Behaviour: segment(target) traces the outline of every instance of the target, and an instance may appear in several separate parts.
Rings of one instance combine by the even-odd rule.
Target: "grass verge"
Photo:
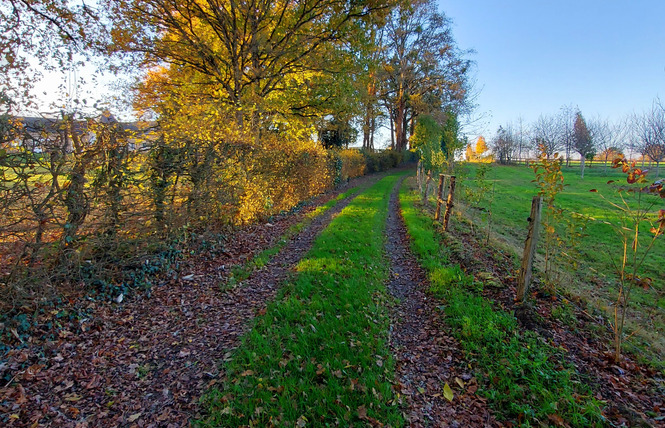
[[[259,317],[225,368],[226,376],[221,386],[210,390],[202,400],[208,414],[204,419],[195,423],[199,426],[305,426],[348,425],[376,421],[393,426],[403,425],[400,409],[394,398],[391,382],[394,376],[394,365],[387,345],[389,321],[386,307],[388,298],[384,285],[388,278],[388,265],[383,253],[385,223],[390,193],[399,176],[393,175],[385,178],[357,197],[337,216],[315,241],[312,248],[297,266],[297,275],[282,288],[277,300],[269,304],[264,315]]]
[[[306,214],[302,220],[288,228],[285,233],[281,236],[276,244],[269,248],[262,251],[244,263],[231,267],[231,275],[223,286],[226,288],[232,288],[238,283],[247,279],[256,269],[260,269],[268,263],[272,257],[279,253],[289,240],[299,233],[305,228],[310,225],[315,218],[323,214],[330,209],[337,205],[338,202],[345,199],[358,192],[359,188],[354,187],[323,204],[311,212]]]
[[[565,190],[558,195],[555,203],[567,213],[574,212],[600,220],[589,222],[578,250],[580,254],[575,260],[579,267],[573,269],[568,265],[557,268],[561,272],[559,290],[575,300],[580,298],[603,311],[608,320],[612,319],[618,294],[616,273],[623,251],[619,237],[606,222],[621,224],[621,217],[618,211],[610,205],[608,201],[622,205],[619,194],[609,181],[614,179],[618,183],[626,183],[626,175],[619,169],[606,168],[596,164],[585,167],[585,179],[580,178],[579,167],[573,168],[561,167],[565,180]],[[634,287],[628,312],[626,349],[635,355],[636,359],[660,370],[665,369],[665,281],[663,270],[665,264],[665,239],[658,238],[644,263],[640,275],[653,279],[649,287]],[[493,165],[487,175],[487,180],[496,180],[491,211],[493,238],[505,243],[521,256],[532,197],[537,193],[533,170],[524,166],[511,166]],[[489,207],[487,201],[490,196],[486,195],[481,210],[465,206],[462,200],[456,202],[456,210],[469,220],[482,228],[486,228]],[[459,181],[457,195],[464,196],[465,189],[478,190],[477,180],[468,179]],[[646,247],[651,236],[649,229],[644,223],[640,240],[640,251]],[[467,177],[474,177],[479,165],[470,163],[465,166]],[[665,208],[659,197],[643,196],[658,201],[652,210],[654,220],[659,208]],[[544,258],[540,257],[535,266],[542,271],[544,267]],[[623,192],[629,204],[634,204],[632,196]],[[541,233],[540,251],[542,255],[543,241]],[[598,194],[604,195],[608,200],[603,200]],[[597,193],[589,191],[597,188]]]
[[[404,186],[400,192],[400,205],[411,240],[411,247],[428,273],[432,293],[444,302],[443,307],[447,324],[453,328],[453,333],[463,347],[467,360],[479,369],[483,394],[501,418],[526,426],[556,425],[564,421],[573,426],[601,426],[605,424],[599,402],[593,398],[591,390],[583,383],[575,369],[566,362],[561,350],[548,345],[534,333],[520,331],[515,317],[510,313],[495,308],[491,302],[472,291],[474,279],[463,272],[459,265],[450,264],[448,250],[442,246],[437,224],[415,206],[421,197]]]

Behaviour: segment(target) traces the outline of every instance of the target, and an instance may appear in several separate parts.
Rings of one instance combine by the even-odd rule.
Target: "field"
[[[625,175],[616,170],[593,166],[586,168],[584,180],[580,179],[579,167],[562,168],[566,188],[557,196],[556,203],[568,215],[574,212],[590,217],[579,247],[578,267],[573,273],[565,272],[559,285],[562,292],[570,297],[581,297],[609,315],[613,310],[616,299],[616,267],[620,260],[622,250],[620,238],[608,223],[620,224],[620,212],[608,202],[621,203],[620,197],[609,180],[625,180]],[[462,215],[470,219],[479,233],[486,233],[488,217],[491,211],[492,238],[521,256],[532,198],[537,192],[534,171],[524,166],[503,166],[497,165],[490,168],[485,178],[490,183],[494,183],[493,188],[474,208],[463,201],[459,206]],[[651,284],[644,288],[638,288],[634,291],[627,327],[633,335],[627,345],[628,349],[640,352],[647,351],[650,360],[657,365],[661,365],[665,354],[665,278],[662,268],[665,262],[665,241],[662,237],[657,240],[644,262],[641,275],[652,279]],[[465,167],[459,196],[463,197],[465,190],[477,188],[478,184],[474,178],[479,166],[469,163]],[[649,234],[646,226],[641,229],[643,237],[640,242],[643,250],[647,246]],[[663,202],[654,197],[655,203],[653,210],[656,214],[659,208],[663,208]],[[538,267],[542,270],[542,258]]]

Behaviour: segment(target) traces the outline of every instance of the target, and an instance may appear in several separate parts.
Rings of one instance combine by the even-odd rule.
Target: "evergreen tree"
[[[581,178],[584,178],[584,174],[585,162],[588,154],[596,152],[595,151],[592,138],[582,114],[578,111],[576,115],[573,131],[573,143],[575,151],[580,155],[581,165]]]

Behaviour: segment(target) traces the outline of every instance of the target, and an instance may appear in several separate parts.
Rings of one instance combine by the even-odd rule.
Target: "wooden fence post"
[[[445,178],[444,174],[439,174],[439,182],[437,194],[437,202],[435,216],[435,221],[438,221],[440,218],[443,193],[444,184]]]
[[[450,176],[450,184],[447,201],[443,224],[444,231],[447,231],[449,222],[450,215],[454,204],[454,194],[456,178],[455,176]]]
[[[528,229],[524,250],[522,262],[517,289],[517,302],[523,302],[528,290],[532,276],[532,267],[537,245],[538,237],[538,230],[540,222],[541,212],[541,206],[542,200],[540,196],[533,197]]]
[[[426,204],[428,200],[430,185],[431,179],[432,181],[432,176],[431,171],[428,171],[427,174],[425,182],[425,186],[423,196],[423,204]]]

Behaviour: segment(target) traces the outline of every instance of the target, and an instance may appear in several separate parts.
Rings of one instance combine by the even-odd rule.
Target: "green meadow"
[[[579,166],[563,167],[565,189],[557,196],[555,204],[564,210],[564,215],[581,214],[590,218],[579,247],[578,265],[576,269],[566,268],[559,287],[565,294],[582,298],[610,315],[616,298],[616,271],[622,255],[622,243],[618,234],[608,223],[621,224],[620,211],[609,202],[621,205],[622,201],[616,187],[619,183],[626,184],[625,175],[621,171],[601,166],[586,167],[584,180],[580,178]],[[477,186],[475,175],[479,165],[465,164],[459,188],[459,212],[473,223],[475,230],[479,233],[486,233],[488,219],[491,211],[492,238],[501,245],[505,245],[521,256],[532,199],[537,193],[534,171],[526,166],[492,166],[484,179],[493,184],[476,208],[464,202],[465,187],[472,189]],[[644,261],[640,275],[652,279],[651,286],[644,288],[636,288],[633,294],[628,328],[634,335],[627,345],[628,349],[636,347],[640,352],[648,350],[650,360],[660,366],[665,354],[665,275],[663,269],[665,265],[665,239],[661,236],[656,242]],[[655,220],[658,210],[665,208],[665,201],[655,196],[641,195],[643,202],[654,201],[651,220]],[[650,240],[649,226],[645,223],[640,230],[640,251],[645,249]],[[633,206],[636,194],[623,192],[626,201]],[[542,268],[542,259],[536,268]]]

